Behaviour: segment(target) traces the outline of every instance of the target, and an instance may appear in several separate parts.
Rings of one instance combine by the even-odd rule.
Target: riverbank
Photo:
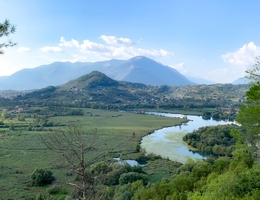
[[[231,122],[209,120],[205,120],[200,116],[175,114],[150,112],[150,114],[155,114],[160,116],[171,117],[187,117],[188,122],[179,126],[175,126],[164,128],[157,130],[151,134],[143,138],[141,142],[141,147],[145,149],[147,153],[153,153],[161,156],[164,158],[168,158],[171,160],[183,163],[190,159],[198,160],[204,158],[200,154],[192,152],[186,143],[182,139],[186,134],[201,127],[206,126],[214,126],[222,124],[230,124]]]

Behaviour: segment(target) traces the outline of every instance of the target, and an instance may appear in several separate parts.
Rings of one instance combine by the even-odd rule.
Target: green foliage
[[[240,144],[244,144],[244,146],[255,146],[259,141],[259,137],[258,135],[260,131],[259,115],[260,111],[260,101],[258,100],[252,101],[253,97],[254,98],[252,93],[251,95],[252,97],[250,97],[245,105],[242,105],[237,118],[236,120],[239,122],[246,131],[246,133],[234,133],[238,136]],[[250,91],[253,93],[257,93],[257,96],[259,91]],[[260,86],[259,84],[259,88],[260,90]]]
[[[57,200],[57,199],[48,193],[44,192],[41,192],[37,194],[35,198],[35,200]]]
[[[32,186],[33,185],[37,186],[41,186],[45,185],[50,184],[55,180],[55,177],[54,177],[52,172],[50,170],[46,169],[39,169],[37,167],[31,175]]]
[[[198,162],[193,168],[191,173],[193,177],[199,180],[199,179],[203,177],[207,177],[212,171],[213,169],[212,165],[208,164],[210,163],[204,162]]]
[[[97,175],[102,174],[106,174],[111,171],[113,170],[112,164],[111,166],[109,163],[102,161],[101,162],[95,163],[95,164],[91,166],[90,171],[92,174]]]
[[[242,172],[252,167],[255,161],[254,152],[254,148],[239,148],[233,152],[234,157],[233,161],[230,165],[230,169],[238,172]]]
[[[141,148],[140,144],[138,142],[135,146],[135,152],[138,152],[136,153],[140,152]]]
[[[259,57],[257,57],[257,61],[253,69],[247,71],[248,74],[250,79],[252,80],[250,89],[247,91],[246,96],[247,96],[246,103],[242,105],[239,111],[238,116],[235,121],[239,122],[242,126],[242,127],[246,129],[246,133],[243,134],[241,138],[243,137],[245,143],[249,146],[255,146],[259,139],[258,135],[260,131],[259,115],[260,111],[260,80],[259,75],[260,71],[259,66],[260,66]]]
[[[98,163],[95,168],[94,168],[97,173],[99,171],[104,172],[105,170],[106,174],[106,185],[118,185],[119,183],[125,184],[128,183],[126,180],[129,180],[129,183],[136,181],[136,180],[133,180],[137,177],[140,177],[137,180],[142,179],[143,180],[144,180],[146,184],[148,180],[148,176],[146,176],[141,166],[130,166],[130,165],[126,163],[124,164],[120,164],[118,163],[107,166],[101,162],[102,163]],[[147,181],[146,179],[147,177]],[[121,183],[120,182],[121,179]]]
[[[204,115],[210,117],[214,117],[217,119],[223,119],[234,120],[236,114],[236,110],[241,104],[241,100],[244,101],[245,92],[249,86],[245,85],[220,84],[205,86],[207,85],[174,87],[166,86],[148,86],[141,84],[128,83],[115,81],[98,72],[94,72],[91,74],[86,75],[59,87],[49,87],[19,96],[11,101],[14,103],[18,103],[22,101],[24,103],[40,105],[47,105],[51,107],[69,107],[88,108],[112,110],[154,109],[156,108],[168,110],[177,109],[190,111],[195,109],[201,113],[203,113],[205,108],[211,109],[210,115]],[[218,111],[214,109],[218,107]],[[180,98],[179,94],[182,94]]]
[[[6,20],[2,23],[0,23],[0,38],[4,37],[4,36],[8,37],[9,35],[14,33],[16,29],[15,26],[11,25],[9,21],[7,20]],[[17,44],[9,40],[8,42],[0,43],[0,54],[1,54],[5,53],[3,52],[3,48],[11,47]]]
[[[111,172],[107,173],[106,184],[107,185],[118,185],[119,183],[119,179],[122,174],[125,173],[129,172],[131,167],[129,164],[122,165],[120,164],[114,164],[113,166],[113,170]]]
[[[143,181],[143,184],[147,185],[145,184],[147,184],[149,179],[147,175],[135,172],[127,172],[129,173],[124,173],[120,176],[119,181],[120,185],[131,183],[132,183],[139,180]]]
[[[47,192],[50,194],[68,194],[68,192],[66,188],[64,186],[60,185],[55,185],[51,186],[51,187],[47,189]]]
[[[260,171],[257,165],[251,169],[247,170],[246,170],[237,174],[232,171],[230,171],[221,175],[216,176],[216,174],[215,173],[215,178],[212,179],[212,173],[211,176],[207,178],[212,180],[207,182],[208,183],[204,189],[205,189],[203,193],[200,197],[199,199],[205,200],[208,199],[254,199],[252,198],[258,194],[259,194],[259,190],[258,190],[260,182]],[[199,194],[193,193],[195,194],[190,195],[190,199],[195,199],[197,198],[193,198]]]
[[[238,129],[238,127],[233,125],[220,125],[218,126],[206,127],[202,127],[195,131],[184,136],[183,139],[187,144],[196,149],[200,152],[206,154],[210,154],[223,156],[224,155],[228,156],[232,156],[232,152],[235,148],[236,137],[234,139],[230,133],[231,129]]]
[[[140,162],[141,163],[145,163],[145,162],[150,160],[151,161],[158,160],[156,159],[161,159],[163,158],[159,155],[157,155],[153,153],[146,154],[142,153],[142,155],[141,153],[137,159],[136,157],[136,161]]]
[[[115,190],[114,195],[112,199],[117,200],[130,200],[132,196],[132,193],[130,192],[131,188],[131,184],[126,184],[124,185],[120,185],[115,188]]]
[[[121,152],[129,158],[125,159],[134,159],[140,154],[133,154],[133,146],[139,141],[141,137],[152,131],[163,127],[181,123],[182,119],[169,118],[149,115],[136,114],[128,112],[120,112],[99,110],[87,109],[82,109],[86,115],[80,116],[70,116],[66,115],[50,117],[46,118],[55,124],[49,132],[37,132],[33,130],[29,131],[23,130],[20,133],[18,123],[24,123],[31,124],[33,129],[36,122],[37,118],[45,119],[48,112],[52,115],[50,107],[25,107],[21,113],[16,115],[26,115],[25,122],[15,121],[17,117],[12,118],[15,126],[15,130],[11,132],[8,128],[0,130],[0,143],[1,147],[0,160],[1,175],[0,186],[6,188],[0,191],[0,198],[5,199],[6,196],[13,199],[30,199],[43,189],[39,187],[32,189],[26,181],[36,167],[41,168],[50,168],[60,184],[67,183],[69,178],[73,180],[75,173],[71,171],[72,175],[68,176],[66,174],[69,170],[66,164],[59,159],[54,153],[46,150],[46,146],[42,142],[40,137],[50,133],[54,133],[72,122],[83,127],[84,129],[88,130],[92,127],[99,127],[99,137],[96,142],[96,146],[90,154],[86,155],[89,164],[95,163],[101,161],[109,162],[105,158],[104,152],[108,152],[106,158],[115,157]],[[168,176],[180,163],[175,166],[176,162],[157,159],[152,164],[142,169],[150,173],[153,181],[159,181],[164,176]],[[119,184],[119,180],[121,173],[111,172],[106,176],[104,175],[100,178],[108,178],[105,183],[110,181]],[[68,111],[74,108],[62,108],[62,111]],[[130,171],[138,170],[139,167],[135,166]],[[88,116],[90,112],[94,115],[92,117]],[[133,130],[135,133],[135,137],[132,136]],[[58,108],[54,111],[58,114]],[[16,173],[16,171],[21,171],[21,173]],[[9,194],[13,190],[18,190]],[[28,125],[23,128],[27,129]],[[125,173],[128,171],[121,170]],[[95,178],[98,175],[94,174]],[[113,177],[115,174],[117,178]]]
[[[221,174],[228,170],[229,167],[231,162],[231,159],[227,157],[221,157],[216,160],[214,165],[213,166],[213,171],[219,174]]]

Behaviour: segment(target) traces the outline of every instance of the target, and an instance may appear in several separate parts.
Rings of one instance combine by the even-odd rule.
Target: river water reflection
[[[225,121],[205,120],[200,116],[187,115],[175,114],[164,113],[150,112],[145,113],[148,114],[152,114],[159,115],[167,117],[181,117],[179,118],[187,117],[190,121],[186,124],[179,126],[174,126],[160,129],[155,131],[151,134],[142,138],[141,145],[142,148],[145,148],[147,153],[154,153],[163,157],[172,160],[184,163],[189,159],[203,159],[203,156],[197,153],[192,153],[194,152],[188,150],[188,146],[182,139],[186,134],[195,130],[201,127],[208,126],[214,126],[218,125],[231,124],[232,122]]]

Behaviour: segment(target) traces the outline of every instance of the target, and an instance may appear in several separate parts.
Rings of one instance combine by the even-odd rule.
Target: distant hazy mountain
[[[249,84],[250,82],[250,80],[246,78],[240,78],[231,83],[235,85],[240,84]]]
[[[112,73],[107,73],[107,75],[114,79],[118,80],[122,80],[130,82],[138,83],[142,83],[148,85],[167,85],[172,86],[189,85],[193,85],[194,83],[190,81],[184,76],[182,75],[176,70],[167,66],[161,64],[151,59],[145,57],[139,56],[131,59],[120,65],[118,65]]]
[[[37,89],[45,87],[51,85],[59,85],[65,83],[74,78],[76,78],[81,75],[80,74],[77,69],[81,66],[87,64],[85,63],[56,62],[49,65],[45,65],[41,66],[31,69],[23,69],[9,76],[5,76],[3,80],[1,76],[0,78],[0,90],[7,90],[11,89],[16,90],[22,90]]]
[[[52,85],[53,86],[61,85],[69,81],[77,78],[85,74],[87,74],[93,71],[98,71],[103,73],[113,79],[121,81],[127,81],[137,83],[141,83],[149,85],[167,85],[172,86],[189,85],[193,85],[194,83],[190,81],[176,70],[161,64],[151,59],[142,56],[138,56],[128,60],[113,60],[90,63],[91,62],[79,62],[75,63],[65,62],[57,62],[47,65],[45,65],[30,69],[24,69],[15,73],[10,76],[0,77],[0,90],[21,90],[38,89]]]
[[[249,84],[250,82],[251,81],[247,78],[240,78],[232,82],[233,85],[244,84]]]
[[[187,77],[190,81],[198,84],[207,84],[205,85],[217,84],[215,82],[207,80],[202,78],[192,77]]]

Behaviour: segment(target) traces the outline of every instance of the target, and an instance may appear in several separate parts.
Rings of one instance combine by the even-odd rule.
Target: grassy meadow
[[[30,175],[35,168],[48,168],[52,170],[56,179],[56,184],[64,184],[73,178],[67,168],[59,157],[45,147],[41,140],[41,135],[47,134],[48,128],[41,131],[29,131],[22,128],[34,123],[35,119],[27,118],[22,122],[17,122],[15,117],[9,122],[14,125],[14,130],[10,130],[6,127],[0,129],[0,199],[32,199],[38,192],[47,189],[44,187],[32,187],[30,183]],[[87,156],[88,164],[107,159],[110,160],[114,157],[120,156],[124,159],[136,159],[140,153],[135,153],[135,147],[140,141],[142,137],[154,131],[163,127],[180,124],[185,120],[178,118],[170,118],[152,115],[136,114],[137,113],[111,111],[92,109],[83,109],[84,113],[82,116],[61,116],[49,117],[48,120],[60,125],[51,128],[53,133],[57,129],[66,128],[67,125],[74,124],[90,130],[96,128],[98,133],[98,137],[95,146],[95,150],[90,152]],[[150,161],[143,169],[151,176],[153,181],[158,181],[163,177],[170,174],[174,169],[176,163],[165,159]]]

